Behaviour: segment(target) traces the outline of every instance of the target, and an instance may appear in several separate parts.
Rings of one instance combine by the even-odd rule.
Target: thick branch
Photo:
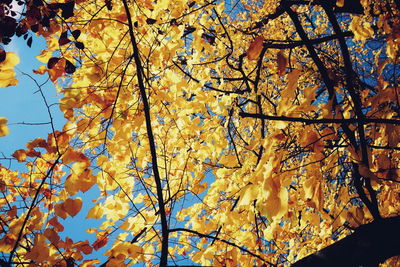
[[[387,218],[364,225],[356,229],[354,233],[337,242],[294,263],[292,267],[318,267],[322,266],[327,267],[339,266],[344,267],[369,266],[375,266],[396,255],[400,255],[400,243],[397,241],[400,240],[400,216]]]
[[[346,86],[351,98],[354,105],[354,109],[356,116],[359,120],[357,129],[359,137],[363,164],[368,167],[369,166],[367,142],[364,129],[364,125],[365,117],[362,111],[362,104],[361,99],[354,85],[353,80],[354,82],[355,73],[353,70],[352,63],[350,55],[346,41],[342,35],[342,31],[338,22],[331,8],[325,5],[322,5],[325,11],[333,28],[335,33],[339,35],[338,39],[342,55],[344,62],[345,70]],[[368,207],[376,220],[381,218],[379,212],[375,189],[372,188],[369,178],[366,182],[366,187],[370,195],[370,202],[368,206],[370,206],[374,209],[372,210]],[[362,193],[358,189],[358,193]]]
[[[316,44],[320,44],[337,39],[340,36],[337,34],[333,34],[328,36],[312,39],[310,39],[307,43],[303,41],[284,41],[270,40],[266,40],[264,46],[268,48],[281,49],[287,49],[294,48],[302,46],[304,46],[307,44],[311,44],[315,45]],[[352,37],[355,35],[350,31],[346,31],[348,32],[343,32],[342,36],[345,37]]]
[[[161,221],[161,234],[162,238],[160,262],[160,266],[167,266],[168,246],[168,241],[169,235],[168,228],[167,219],[165,211],[165,205],[163,197],[163,190],[160,176],[158,167],[156,149],[155,141],[152,129],[151,122],[150,106],[147,98],[143,75],[143,69],[140,57],[140,53],[135,37],[130,11],[127,2],[127,0],[123,0],[124,8],[127,16],[129,27],[129,31],[131,42],[133,49],[133,55],[136,66],[136,71],[138,82],[138,84],[143,104],[146,124],[147,133],[148,137],[152,161],[152,168],[156,185],[157,193],[157,199],[159,206],[160,215]]]
[[[243,117],[247,117],[268,120],[280,121],[295,122],[301,122],[307,124],[323,124],[332,123],[345,124],[358,123],[359,119],[355,118],[343,119],[330,119],[326,118],[320,119],[310,119],[298,117],[277,116],[273,116],[262,114],[255,113],[239,112],[239,116]],[[362,123],[370,123],[389,124],[400,125],[400,120],[389,119],[369,118],[364,118]]]

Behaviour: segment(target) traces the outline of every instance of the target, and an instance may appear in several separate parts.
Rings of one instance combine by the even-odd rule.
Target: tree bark
[[[375,221],[357,228],[354,233],[327,247],[304,258],[291,265],[294,267],[308,266],[306,267],[321,266],[327,267],[336,266],[346,267],[355,266],[375,266],[396,255],[400,255],[400,216],[396,216]]]

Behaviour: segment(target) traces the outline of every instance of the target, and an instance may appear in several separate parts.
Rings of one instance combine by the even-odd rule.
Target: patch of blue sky
[[[46,45],[45,40],[40,37],[34,37],[31,49],[26,45],[26,41],[22,38],[14,38],[10,44],[4,47],[7,52],[13,52],[17,54],[20,59],[20,63],[16,67],[16,77],[19,82],[18,85],[4,88],[0,88],[2,103],[0,106],[0,116],[8,119],[8,126],[10,130],[10,134],[4,137],[0,138],[0,164],[13,170],[26,171],[25,163],[19,163],[10,156],[16,149],[26,149],[26,143],[40,137],[47,140],[47,135],[53,131],[51,124],[50,113],[52,118],[54,130],[61,131],[66,121],[62,113],[59,108],[59,100],[61,96],[57,93],[53,84],[48,78],[48,74],[40,75],[33,73],[33,70],[37,69],[44,64],[35,58]],[[72,197],[81,197],[83,201],[83,205],[81,211],[74,217],[69,217],[66,219],[59,218],[60,223],[65,227],[64,231],[60,232],[60,236],[63,240],[67,237],[71,238],[74,242],[88,240],[92,244],[96,238],[94,234],[87,234],[86,228],[98,228],[103,220],[85,219],[88,212],[94,205],[93,200],[99,196],[100,190],[95,186],[85,193],[81,192]],[[97,258],[104,262],[107,258],[101,254],[110,246],[106,246],[105,248],[93,253],[89,258]]]
[[[16,149],[25,148],[26,143],[38,137],[47,138],[48,133],[52,132],[49,115],[49,110],[52,116],[55,130],[61,130],[65,122],[63,115],[59,109],[58,102],[59,98],[53,85],[46,75],[40,75],[34,74],[32,70],[38,69],[43,63],[39,62],[35,57],[45,45],[43,38],[35,38],[31,49],[27,46],[25,41],[21,38],[14,38],[10,45],[4,47],[7,52],[13,52],[17,54],[21,60],[16,67],[16,77],[19,81],[18,85],[4,88],[0,88],[2,103],[0,107],[0,116],[7,117],[10,134],[0,139],[0,151],[5,155],[11,155]],[[45,105],[44,98],[46,99],[50,110]],[[39,91],[39,85],[43,93],[44,99]]]

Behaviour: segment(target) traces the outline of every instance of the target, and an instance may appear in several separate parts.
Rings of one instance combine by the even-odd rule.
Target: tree
[[[26,164],[26,171],[17,171],[1,166],[1,239],[2,265],[21,264],[59,266],[90,265],[117,266],[133,263],[162,266],[194,263],[216,266],[259,266],[301,264],[318,266],[339,263],[344,266],[374,265],[400,253],[397,238],[399,234],[399,99],[398,95],[399,17],[399,1],[309,1],[305,0],[255,1],[132,1],[124,0],[48,2],[34,0],[20,3],[26,8],[21,19],[15,19],[9,1],[3,1],[1,41],[8,43],[14,34],[28,38],[32,31],[46,38],[48,46],[38,57],[45,65],[34,72],[49,75],[61,95],[59,106],[67,121],[63,129],[52,129],[47,138],[39,137],[14,153],[15,159]],[[63,220],[79,213],[83,205],[91,208],[86,218],[101,220],[101,227],[88,230],[97,236],[95,241],[73,240],[63,230]],[[1,52],[1,72],[9,74],[2,86],[14,85],[12,69],[18,60],[10,53]],[[98,187],[100,193],[94,205],[85,201],[85,192]],[[4,117],[0,122],[0,135],[8,134]],[[108,259],[103,263],[94,256],[101,250]],[[394,263],[398,258],[390,258],[386,264]]]

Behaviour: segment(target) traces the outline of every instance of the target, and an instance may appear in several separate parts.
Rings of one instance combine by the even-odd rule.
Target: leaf
[[[64,164],[68,164],[73,162],[84,163],[82,164],[77,164],[72,166],[72,168],[75,173],[80,173],[88,166],[89,160],[85,155],[85,154],[80,151],[77,151],[72,148],[68,148],[65,152],[62,157],[62,160]]]
[[[58,39],[58,43],[61,47],[62,46],[71,42],[70,38],[69,40],[68,38],[67,31],[64,31],[60,36],[59,41]]]
[[[146,22],[147,24],[151,25],[157,22],[157,20],[156,19],[148,18],[147,17]]]
[[[282,51],[279,51],[277,55],[278,73],[279,76],[281,76],[285,75],[286,71],[287,64],[288,62],[286,57]]]
[[[39,147],[44,148],[46,148],[48,145],[46,141],[42,138],[39,137],[37,138],[32,141],[28,142],[26,146],[29,150],[35,148]]]
[[[6,87],[19,84],[15,77],[15,73],[14,71],[15,65],[16,65],[20,62],[19,58],[15,53],[11,52],[6,52],[6,57],[4,61],[0,63],[0,87]]]
[[[58,62],[59,62],[60,58],[56,57],[53,57],[49,59],[47,63],[47,68],[49,69],[53,69]]]
[[[56,204],[54,207],[54,212],[56,216],[57,214],[57,216],[62,218],[65,219],[69,216],[68,215],[63,206],[63,203],[59,204]]]
[[[54,228],[57,232],[61,232],[64,231],[64,226],[58,222],[58,220],[56,216],[54,217],[51,219],[50,219],[48,223],[54,227]]]
[[[112,1],[110,0],[105,0],[105,3],[108,10],[111,11],[112,9]]]
[[[85,47],[83,43],[81,42],[75,42],[75,46],[79,49],[83,50]]]
[[[24,162],[26,159],[26,155],[27,157],[25,150],[21,149],[17,150],[11,155],[19,161],[17,162]]]
[[[96,259],[89,259],[91,260],[87,260],[83,261],[83,263],[79,266],[84,267],[92,267],[96,265],[94,264],[100,264],[101,262],[100,260]]]
[[[345,0],[337,0],[336,2],[336,6],[339,7],[343,7],[345,3]]]
[[[103,208],[100,204],[96,204],[93,208],[90,209],[86,217],[86,218],[99,219],[103,217]]]
[[[6,53],[4,49],[1,47],[0,48],[0,62],[1,64],[4,60],[5,62],[6,57]]]
[[[81,34],[81,31],[79,30],[75,30],[71,32],[72,36],[76,39],[78,39]]]
[[[71,74],[75,72],[76,71],[76,67],[68,60],[66,60],[65,67],[65,71],[67,74]]]
[[[251,60],[258,60],[258,59],[263,48],[263,45],[264,39],[262,36],[258,36],[251,42],[249,47],[246,52],[247,56],[248,59]]]
[[[184,30],[184,32],[182,38],[192,33],[196,30],[196,28],[191,26],[186,26]]]
[[[61,16],[65,19],[67,19],[73,16],[74,14],[74,10],[75,2],[73,1],[67,1],[69,2],[59,4],[61,9],[62,9],[62,12]]]
[[[82,207],[82,202],[81,198],[77,198],[73,199],[69,198],[63,203],[63,209],[72,217],[76,216],[78,214]]]
[[[32,41],[33,41],[32,37],[29,37],[28,41],[27,39],[27,44],[30,48],[32,45]]]
[[[92,246],[96,251],[100,249],[100,248],[105,246],[108,242],[108,237],[106,236],[100,236],[92,245]]]
[[[290,94],[285,96],[290,98],[294,98],[294,92],[297,88],[298,82],[299,76],[300,78],[301,71],[297,69],[293,69],[288,75],[288,83],[287,87],[286,92],[290,92]]]
[[[45,50],[42,50],[40,55],[36,56],[36,57],[39,61],[43,63],[47,63],[52,56],[52,51],[48,49],[43,49]]]
[[[46,237],[53,245],[57,245],[59,240],[60,240],[60,238],[57,232],[52,228],[47,228],[44,232],[44,236],[46,236]]]
[[[90,245],[88,241],[86,240],[87,241],[82,241],[75,244],[74,243],[74,248],[75,248],[79,251],[80,251],[86,255],[88,255],[92,253],[93,249]]]
[[[8,119],[4,117],[0,117],[0,137],[1,137],[5,136],[9,134],[9,130],[6,124],[7,124]]]

